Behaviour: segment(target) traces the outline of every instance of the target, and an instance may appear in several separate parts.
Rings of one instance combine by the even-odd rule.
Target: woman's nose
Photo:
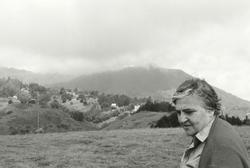
[[[183,123],[187,120],[186,115],[182,112],[181,111],[178,115],[178,119],[179,123]]]

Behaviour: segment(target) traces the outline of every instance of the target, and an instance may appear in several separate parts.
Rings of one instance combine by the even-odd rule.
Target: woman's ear
[[[214,110],[207,110],[207,112],[209,115],[210,116],[214,116],[215,113]]]

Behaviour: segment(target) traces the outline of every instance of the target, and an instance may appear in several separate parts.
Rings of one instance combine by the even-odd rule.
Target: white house
[[[119,108],[116,103],[112,103],[111,106],[112,109],[119,109]]]

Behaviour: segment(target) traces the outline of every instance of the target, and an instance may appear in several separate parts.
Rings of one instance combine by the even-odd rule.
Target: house
[[[116,103],[112,103],[111,105],[111,109],[119,109],[119,108]]]
[[[8,97],[9,102],[8,100],[9,104],[14,103],[20,103],[20,102],[17,97],[18,96],[14,96],[12,97]]]
[[[133,111],[132,109],[131,113],[135,113],[140,107],[140,105],[135,105]]]

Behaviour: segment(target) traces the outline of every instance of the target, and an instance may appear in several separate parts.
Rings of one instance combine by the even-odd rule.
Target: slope
[[[8,77],[17,79],[25,83],[31,83],[33,82],[38,83],[43,85],[47,85],[52,84],[58,82],[64,82],[74,78],[73,77],[73,76],[57,74],[48,74],[32,73],[34,72],[18,69],[12,68],[0,67],[0,78],[8,78]]]
[[[127,68],[117,71],[111,71],[105,72],[84,76],[79,77],[71,81],[66,83],[62,83],[57,85],[58,87],[75,88],[79,88],[85,90],[97,90],[101,92],[117,94],[124,94],[128,95],[132,97],[146,97],[150,96],[157,100],[161,100],[170,101],[171,97],[175,90],[178,85],[187,79],[192,78],[192,76],[186,73],[181,70],[172,69],[168,69],[153,67],[148,68],[136,67],[131,68]],[[220,89],[215,88],[218,94],[221,99],[222,104],[224,113],[231,115],[239,116],[242,118],[244,118],[246,114],[250,112],[250,102],[239,98]]]
[[[6,107],[0,111],[0,134],[20,134],[31,133],[35,131],[38,127],[43,128],[45,132],[63,132],[67,131],[86,130],[94,130],[95,128],[93,125],[85,121],[81,122],[76,121],[71,118],[70,115],[61,110],[48,108],[42,108],[38,105],[16,104],[11,104]]]
[[[192,77],[181,70],[169,69],[158,68],[152,67],[148,68],[136,67],[131,68],[127,68],[117,71],[111,71],[105,72],[84,76],[79,77],[69,82],[58,84],[63,87],[74,88],[79,88],[85,90],[96,90],[107,93],[124,94],[131,96],[147,96],[156,92],[160,90],[167,90],[175,88],[178,85],[185,79]]]

